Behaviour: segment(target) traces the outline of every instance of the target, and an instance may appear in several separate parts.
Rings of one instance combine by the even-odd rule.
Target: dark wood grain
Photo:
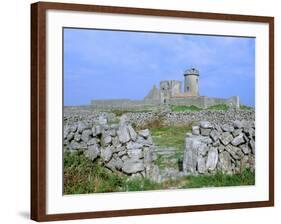
[[[259,207],[274,206],[274,19],[273,17],[211,13],[164,10],[120,7],[114,7],[93,5],[73,4],[42,2],[31,4],[31,219],[38,221],[46,221],[76,219],[96,218],[109,217],[157,214],[212,210],[231,209]],[[123,14],[159,16],[170,17],[187,18],[221,20],[234,21],[261,22],[269,24],[269,120],[269,200],[265,201],[261,201],[234,203],[188,206],[165,207],[107,211],[58,214],[46,214],[46,87],[46,11],[50,9],[90,12],[97,12]]]

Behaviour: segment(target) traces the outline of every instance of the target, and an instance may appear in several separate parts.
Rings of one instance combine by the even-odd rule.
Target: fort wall
[[[151,109],[156,108],[162,105],[161,101],[157,100],[140,100],[120,99],[111,99],[107,100],[92,100],[91,103],[92,108],[96,109],[105,110],[119,109],[124,110],[134,110]],[[186,98],[171,98],[167,100],[165,104],[172,105],[184,105],[189,106],[193,105],[197,107],[205,109],[211,106],[221,104],[225,104],[231,107],[235,108],[239,108],[239,98],[237,96],[225,99],[221,98],[211,98],[204,96],[193,96]]]

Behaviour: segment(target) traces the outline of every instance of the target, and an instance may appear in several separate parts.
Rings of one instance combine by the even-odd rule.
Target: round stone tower
[[[197,69],[193,68],[189,69],[184,72],[184,91],[185,93],[189,93],[192,96],[199,96],[199,71]]]

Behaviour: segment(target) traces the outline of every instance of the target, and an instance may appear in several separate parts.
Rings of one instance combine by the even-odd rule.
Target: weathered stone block
[[[81,136],[81,140],[85,142],[86,144],[91,138],[92,131],[89,129],[87,129],[83,131]]]
[[[134,158],[130,159],[128,159],[124,161],[123,165],[122,170],[124,173],[131,174],[143,171],[144,169],[144,164],[142,160],[138,160]]]
[[[96,145],[92,145],[87,148],[89,149],[84,152],[85,156],[92,160],[93,162],[100,154],[100,150],[98,146]]]
[[[233,126],[228,124],[225,124],[221,126],[221,127],[224,132],[233,132],[234,131],[234,127]]]
[[[139,159],[143,158],[143,154],[142,149],[130,149],[132,150],[128,150],[127,153],[129,157],[130,158],[134,158]]]
[[[106,162],[107,162],[111,159],[112,155],[112,153],[113,149],[110,147],[105,147],[107,148],[102,148],[101,151],[101,158]]]
[[[206,169],[210,171],[212,171],[216,169],[216,167],[218,160],[218,152],[217,148],[213,147],[211,147],[208,152],[206,164]]]
[[[136,141],[137,137],[137,134],[131,125],[129,125],[127,126],[131,139],[134,141]]]
[[[210,132],[210,136],[214,142],[218,140],[220,135],[218,131],[217,130],[213,130]]]
[[[223,151],[223,152],[219,154],[219,159],[218,168],[223,172],[228,174],[232,173],[232,169],[231,158],[230,154],[227,151]]]
[[[145,138],[148,138],[150,134],[149,130],[147,129],[143,129],[145,130],[140,130],[139,133],[139,135]]]
[[[233,139],[233,136],[228,132],[224,132],[220,135],[220,139],[221,141],[224,145],[228,145]]]
[[[206,129],[212,129],[213,127],[213,125],[208,121],[201,121],[199,124],[201,128]]]
[[[128,131],[127,126],[123,125],[121,125],[118,130],[117,133],[119,140],[121,143],[125,143],[129,141],[130,140],[130,136]]]
[[[201,174],[206,173],[207,170],[206,165],[206,158],[201,156],[200,155],[197,159],[197,168],[199,173]]]
[[[192,134],[195,135],[200,135],[200,130],[199,126],[192,126]]]
[[[201,135],[204,136],[209,136],[212,130],[213,129],[200,128]]]
[[[232,145],[237,146],[246,142],[245,141],[243,135],[244,134],[239,134],[238,136],[234,138],[231,142]]]

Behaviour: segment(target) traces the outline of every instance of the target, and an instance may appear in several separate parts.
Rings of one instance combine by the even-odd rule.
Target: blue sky
[[[225,98],[236,95],[240,96],[241,103],[252,106],[255,104],[255,38],[213,36],[133,32],[80,29],[65,28],[64,33],[64,105],[88,105],[92,99],[116,99],[120,98],[141,99],[147,94],[154,84],[159,86],[160,80],[183,80],[183,71],[194,66],[200,71],[199,83],[200,87],[200,95],[205,96]]]

